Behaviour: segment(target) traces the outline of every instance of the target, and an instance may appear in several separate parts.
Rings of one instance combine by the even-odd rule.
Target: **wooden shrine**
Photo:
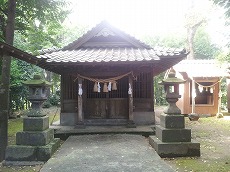
[[[89,31],[77,40],[60,49],[55,49],[43,50],[40,55],[36,57],[24,52],[4,43],[0,43],[0,49],[9,52],[12,56],[36,65],[42,68],[56,73],[61,75],[61,104],[60,125],[74,125],[78,126],[93,125],[124,125],[133,126],[141,124],[154,124],[154,89],[153,84],[155,76],[164,71],[165,71],[185,58],[188,54],[184,49],[162,48],[153,48],[149,46],[103,21]]]

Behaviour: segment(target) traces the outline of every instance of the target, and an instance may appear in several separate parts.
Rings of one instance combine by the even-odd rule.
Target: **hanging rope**
[[[199,85],[198,86],[206,87],[209,88],[213,87],[217,84],[220,83],[223,78],[221,78],[221,79],[214,83],[214,84],[207,86],[203,85],[199,83],[194,80],[195,83]]]
[[[110,78],[104,79],[93,78],[85,76],[79,74],[78,73],[77,78],[74,79],[74,83],[78,78],[86,79],[90,81],[100,83],[104,83],[115,82],[120,79],[131,74],[134,79],[135,80],[136,80],[136,76],[135,78],[132,71],[131,71],[127,73],[122,75]]]

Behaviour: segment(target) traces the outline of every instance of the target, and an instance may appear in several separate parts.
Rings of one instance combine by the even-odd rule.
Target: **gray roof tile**
[[[49,62],[61,62],[65,63],[70,62],[74,63],[79,62],[79,63],[84,62],[95,62],[126,61],[143,61],[160,60],[161,55],[162,56],[175,56],[180,55],[185,53],[179,51],[176,49],[160,49],[130,48],[79,48],[81,49],[71,50],[61,50],[50,53],[44,54],[36,57],[43,59],[46,59],[48,63]]]
[[[152,49],[142,49],[136,48],[138,49],[130,48],[98,48],[100,49],[94,48],[83,48],[75,50],[68,51],[70,50],[62,51],[56,51],[51,53],[45,54],[38,56],[38,58],[45,59],[49,62],[95,62],[126,61],[142,61],[159,60],[159,56],[163,55],[166,56],[170,55],[174,55],[174,53],[172,52],[157,52]]]

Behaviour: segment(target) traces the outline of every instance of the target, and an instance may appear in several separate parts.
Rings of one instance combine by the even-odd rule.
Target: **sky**
[[[208,21],[206,24],[208,32],[209,32],[214,42],[218,44],[224,44],[226,38],[223,34],[225,28],[223,27],[224,23],[223,11],[218,8],[214,9],[210,9],[211,2],[208,0],[68,0],[72,2],[71,7],[72,12],[68,19],[69,24],[73,26],[86,26],[90,28],[93,27],[101,21],[106,20],[114,26],[124,31],[129,34],[138,38],[148,35],[152,36],[155,35],[178,34],[186,34],[185,23],[185,14],[187,13],[189,8],[193,5],[195,6],[195,12],[198,15],[207,17]]]

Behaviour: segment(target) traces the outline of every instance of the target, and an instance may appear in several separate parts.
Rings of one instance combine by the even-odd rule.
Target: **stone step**
[[[127,119],[89,119],[84,121],[85,125],[92,126],[116,126],[127,125],[128,121]]]

